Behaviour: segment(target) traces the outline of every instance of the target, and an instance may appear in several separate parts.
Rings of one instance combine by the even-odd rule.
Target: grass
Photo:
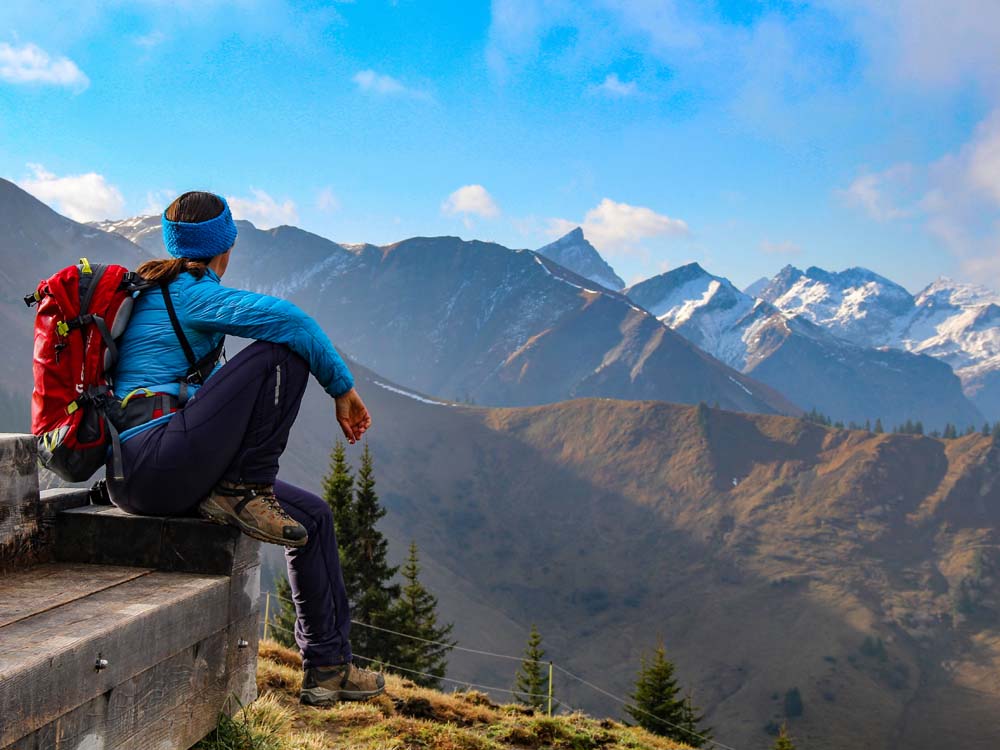
[[[297,702],[301,674],[299,655],[269,640],[260,643],[257,676],[259,699],[228,717],[223,717],[217,730],[197,745],[195,750],[475,750],[667,750],[678,750],[688,747],[608,719],[599,720],[580,713],[547,717],[519,705],[497,705],[486,694],[475,691],[442,692],[424,688],[396,675],[386,674],[386,694],[367,702],[346,702],[323,708],[304,706]]]

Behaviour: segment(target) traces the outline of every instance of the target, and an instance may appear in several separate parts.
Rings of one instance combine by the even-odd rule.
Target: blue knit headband
[[[162,216],[162,228],[164,244],[168,253],[175,258],[202,259],[209,259],[227,251],[234,244],[238,231],[227,202],[218,195],[225,208],[217,217],[201,222],[190,222],[172,221],[167,218],[165,210]]]

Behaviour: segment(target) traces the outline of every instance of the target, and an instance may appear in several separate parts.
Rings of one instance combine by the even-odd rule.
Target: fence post
[[[264,620],[263,639],[267,640],[268,635],[269,616],[270,604],[270,593],[266,591]]]
[[[553,691],[553,665],[552,661],[549,661],[548,680],[548,708],[547,713],[550,718],[552,715]]]

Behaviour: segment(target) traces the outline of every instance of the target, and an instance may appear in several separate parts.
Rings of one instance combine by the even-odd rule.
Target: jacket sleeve
[[[330,395],[336,397],[350,390],[354,384],[353,376],[327,336],[312,318],[291,302],[276,297],[225,287],[210,280],[190,285],[178,301],[178,315],[182,322],[195,329],[228,334],[286,345],[307,361],[311,372]]]

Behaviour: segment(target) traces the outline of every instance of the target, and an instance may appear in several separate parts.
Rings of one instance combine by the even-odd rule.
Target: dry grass
[[[445,693],[420,687],[406,679],[387,673],[385,694],[369,702],[342,703],[326,708],[309,707],[298,704],[301,662],[297,653],[270,641],[260,642],[257,681],[261,697],[221,725],[219,731],[198,745],[197,750],[448,750],[540,750],[544,748],[575,750],[677,750],[687,747],[610,720],[597,720],[583,714],[549,717],[539,716],[519,706],[496,705],[483,693],[472,691]]]

